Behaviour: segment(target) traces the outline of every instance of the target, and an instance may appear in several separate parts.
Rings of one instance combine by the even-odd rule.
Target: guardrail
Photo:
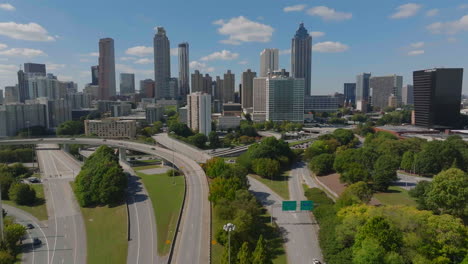
[[[181,221],[183,212],[185,207],[186,196],[187,192],[187,183],[186,176],[184,173],[184,192],[182,204],[181,208],[179,212],[178,220],[176,226],[170,250],[167,263],[170,264],[172,260],[173,255],[176,242],[177,236]]]

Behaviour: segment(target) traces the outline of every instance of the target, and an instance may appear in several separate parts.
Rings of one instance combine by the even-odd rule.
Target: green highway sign
[[[297,201],[283,201],[282,204],[282,211],[295,211],[297,206]]]
[[[300,210],[303,211],[312,211],[314,208],[314,202],[309,200],[305,200],[307,201],[301,201],[300,204]]]

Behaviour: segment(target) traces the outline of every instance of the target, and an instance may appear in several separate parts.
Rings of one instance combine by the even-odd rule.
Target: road
[[[394,183],[396,185],[403,188],[407,190],[409,190],[413,188],[421,181],[429,181],[429,182],[433,180],[432,178],[423,177],[413,176],[408,174],[402,173],[399,171],[397,171],[398,181]]]
[[[288,263],[310,263],[312,259],[322,260],[322,256],[318,238],[318,227],[316,222],[311,214],[306,212],[282,212],[280,206],[283,199],[262,183],[250,177],[249,176],[250,189],[253,193],[269,211],[273,210],[273,216],[277,224],[284,232],[286,239],[286,250],[288,259]],[[291,172],[291,176],[289,184],[290,196],[291,200],[296,200],[298,201],[305,200],[303,193],[302,183],[303,173],[308,169],[302,164],[293,168]]]
[[[128,181],[128,192],[127,201],[129,213],[130,229],[130,239],[128,242],[127,264],[159,263],[166,263],[168,259],[159,257],[157,253],[157,246],[156,225],[152,203],[143,184],[132,168],[126,162],[120,162],[120,164],[124,170],[130,174]]]
[[[175,245],[172,263],[178,263],[182,264],[189,263],[209,263],[210,259],[211,225],[210,227],[211,217],[210,203],[208,199],[209,190],[206,176],[202,168],[190,157],[166,149],[151,145],[130,141],[89,138],[36,138],[32,139],[0,140],[0,145],[55,144],[72,144],[95,145],[106,145],[113,147],[123,148],[157,156],[168,161],[174,160],[174,165],[184,173],[186,179],[187,193],[184,206],[181,223],[178,230],[178,236]]]
[[[185,155],[190,157],[197,162],[202,163],[203,163],[212,158],[210,155],[197,148],[169,137],[167,133],[159,133],[152,137],[156,140],[156,142],[169,149],[174,149],[176,152],[181,153]]]
[[[44,263],[54,264],[72,263],[74,264],[86,262],[86,235],[84,223],[79,207],[71,188],[70,183],[79,172],[81,165],[68,154],[60,150],[43,149],[37,151],[38,162],[41,169],[47,208],[49,218],[47,226],[50,235],[46,241],[49,248],[48,261]],[[47,145],[39,145],[40,148],[48,148]]]

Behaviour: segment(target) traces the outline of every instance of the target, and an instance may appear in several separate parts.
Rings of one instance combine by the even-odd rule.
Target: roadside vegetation
[[[22,239],[26,234],[26,228],[22,225],[14,222],[14,218],[10,217],[3,213],[4,221],[3,225],[4,239],[0,245],[0,263],[5,264],[12,264],[16,262],[21,254],[21,243]]]

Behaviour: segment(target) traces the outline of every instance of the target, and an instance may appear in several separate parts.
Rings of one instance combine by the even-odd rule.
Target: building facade
[[[95,66],[91,66],[91,84],[94,85],[98,85],[99,83],[99,66],[97,65]]]
[[[261,121],[265,121],[266,117],[266,83],[267,77],[258,77],[253,79],[253,114],[252,116],[254,121],[260,122]]]
[[[259,77],[267,77],[269,71],[277,71],[279,68],[279,50],[275,48],[267,48],[269,49],[264,49],[260,54],[260,72]]]
[[[231,73],[231,70],[229,70],[224,74],[223,89],[223,102],[225,103],[230,102],[234,102],[235,82],[235,74]]]
[[[413,105],[414,103],[413,89],[413,85],[407,84],[409,85],[403,86],[402,91],[402,103],[406,105]]]
[[[136,120],[121,120],[115,119],[109,118],[111,119],[95,120],[85,120],[85,134],[88,136],[95,135],[99,137],[108,138],[127,138],[132,139],[136,137]]]
[[[337,96],[331,95],[313,95],[311,96],[305,96],[304,101],[304,110],[306,113],[313,112],[335,112],[339,110],[341,98]]]
[[[402,76],[392,75],[388,76],[379,76],[371,77],[369,82],[369,86],[372,91],[372,106],[381,109],[385,108],[385,107],[389,106],[389,99],[391,95],[395,95],[397,102],[397,106],[401,102],[401,98],[403,78]]]
[[[291,72],[293,78],[304,78],[305,83],[304,95],[311,95],[311,73],[312,51],[312,38],[309,34],[303,23],[301,23],[295,35],[292,40],[291,53]]]
[[[18,90],[17,86],[6,86],[5,89],[5,93],[4,104],[8,104],[15,103],[19,102],[18,94]]]
[[[121,73],[120,76],[120,94],[123,95],[134,94],[135,92],[135,75],[132,73]]]
[[[29,127],[38,126],[47,127],[47,117],[46,106],[41,104],[32,104],[15,103],[11,104],[0,106],[0,137],[6,137],[15,136],[19,130]]]
[[[153,41],[154,47],[154,56],[155,88],[155,97],[158,99],[165,98],[169,98],[169,78],[171,77],[170,64],[170,43],[165,30],[163,27],[157,27],[157,32],[154,37]]]
[[[211,95],[202,93],[201,92],[192,93],[187,96],[187,124],[189,128],[193,130],[208,136],[211,131]]]
[[[368,111],[369,100],[370,92],[370,82],[371,74],[369,73],[363,73],[356,76],[356,109],[364,113]]]
[[[434,68],[436,69],[421,70],[413,72],[414,102],[414,109],[415,125],[430,128],[457,128],[459,124],[463,74],[463,68]]]
[[[44,76],[46,75],[46,66],[45,64],[31,63],[24,63],[24,71],[25,73],[30,74]]]
[[[344,103],[350,105],[355,105],[356,103],[356,83],[344,83]]]
[[[140,80],[140,93],[145,95],[144,96],[147,98],[154,98],[155,84],[156,83],[152,80],[150,79]]]
[[[189,44],[186,42],[178,44],[178,48],[179,70],[179,94],[181,98],[186,98],[186,95],[190,93],[189,64]]]
[[[253,106],[253,81],[256,76],[256,72],[252,72],[249,68],[248,70],[242,73],[242,81],[241,98],[242,108],[252,108]]]
[[[304,98],[305,80],[302,78],[297,78],[289,77],[289,74],[284,70],[273,73],[266,79],[266,120],[277,122],[279,121],[304,122]]]
[[[116,89],[115,66],[114,41],[112,38],[104,38],[99,40],[99,89],[98,98],[102,100],[107,100],[116,95]]]
[[[146,105],[145,111],[146,121],[151,124],[157,121],[161,121],[163,117],[164,113],[164,109],[165,110],[163,106],[160,106],[152,104],[147,106]]]

